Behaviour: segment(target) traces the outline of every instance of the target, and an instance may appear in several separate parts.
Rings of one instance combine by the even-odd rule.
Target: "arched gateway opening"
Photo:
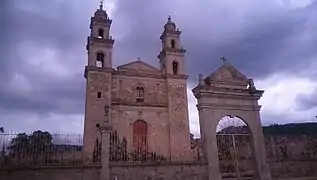
[[[256,171],[255,167],[254,151],[252,138],[252,134],[249,127],[243,120],[238,117],[234,116],[225,116],[219,121],[217,128],[217,139],[218,153],[220,172],[223,178],[231,178],[239,180],[242,179],[254,177]]]

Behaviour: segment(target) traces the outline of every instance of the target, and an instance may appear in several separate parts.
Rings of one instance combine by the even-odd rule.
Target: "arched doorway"
[[[256,170],[254,155],[252,139],[252,134],[247,124],[243,120],[238,117],[234,116],[225,116],[219,121],[217,128],[217,139],[218,153],[220,172],[223,178],[227,178],[240,179],[250,178],[254,177]]]
[[[138,120],[134,122],[133,127],[133,146],[135,151],[140,152],[146,152],[148,150],[147,133],[148,135],[147,123],[145,121],[141,120]]]

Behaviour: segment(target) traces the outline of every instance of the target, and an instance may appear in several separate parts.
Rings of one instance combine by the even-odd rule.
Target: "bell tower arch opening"
[[[104,37],[104,30],[101,28],[99,28],[98,31],[98,37],[99,39],[103,39]]]
[[[175,48],[175,43],[176,43],[174,39],[172,39],[171,42],[171,48]]]
[[[176,75],[178,75],[178,67],[179,69],[178,65],[179,66],[177,61],[173,61],[172,66],[173,70],[173,74]]]
[[[104,53],[99,52],[98,54],[97,52],[96,61],[96,66],[100,68],[104,67],[105,57]]]

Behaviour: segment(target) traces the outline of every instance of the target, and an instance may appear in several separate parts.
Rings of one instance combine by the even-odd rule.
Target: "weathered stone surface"
[[[317,162],[315,161],[287,161],[285,162],[269,162],[273,180],[274,179],[293,178],[315,177],[316,180],[317,178]]]
[[[119,66],[117,69],[120,71],[133,71],[137,73],[139,72],[142,73],[149,73],[160,74],[160,73],[159,69],[156,68],[140,60],[136,60],[138,61],[131,62],[127,64]]]
[[[250,128],[252,136],[253,151],[255,158],[255,164],[254,169],[259,175],[261,180],[271,180],[270,170],[266,161],[266,154],[264,146],[264,141],[260,116],[258,101],[262,95],[263,91],[255,91],[255,93],[249,93],[247,85],[248,85],[248,78],[231,65],[225,64],[205,79],[205,84],[200,83],[200,84],[192,90],[197,100],[197,105],[199,113],[200,129],[203,142],[204,155],[207,157],[209,166],[210,166],[209,177],[214,176],[214,180],[221,180],[219,163],[217,151],[218,151],[216,135],[216,131],[220,120],[228,115],[233,117],[234,116],[242,120]],[[242,92],[235,92],[238,90]]]
[[[9,169],[5,171],[4,175],[2,180],[89,180],[96,179],[96,180],[100,178],[100,169],[95,167],[65,167],[59,166],[61,167],[56,167],[36,168],[32,169],[28,168],[20,169]],[[3,175],[2,171],[0,169],[0,178],[2,174]]]
[[[207,167],[203,164],[172,164],[158,165],[160,166],[147,164],[146,166],[138,165],[140,166],[125,166],[122,164],[124,166],[111,166],[111,179],[124,180],[181,180],[208,180],[207,173]]]
[[[180,164],[164,164],[160,165],[154,164],[132,165],[122,164],[110,165],[111,176],[111,180],[208,180],[207,166],[203,163],[182,163]],[[30,169],[31,168],[0,170],[0,179],[3,180],[99,180],[100,176],[100,167],[73,167],[69,166],[65,167],[59,166],[61,167],[46,167]],[[269,162],[273,180],[317,180],[317,161],[299,161],[293,162]]]
[[[112,46],[99,46],[102,38],[95,32],[91,32],[94,37],[88,45],[88,65],[86,68],[85,77],[87,78],[86,93],[86,100],[84,130],[84,143],[85,157],[91,158],[94,148],[94,143],[100,135],[96,126],[97,123],[109,122],[113,129],[117,131],[119,137],[127,139],[127,147],[128,151],[138,150],[133,145],[136,138],[134,138],[134,123],[140,120],[146,123],[146,149],[168,158],[183,160],[189,160],[188,155],[190,148],[190,138],[188,112],[187,87],[187,76],[185,70],[185,50],[181,47],[180,40],[180,32],[176,31],[163,31],[161,53],[165,55],[160,57],[160,68],[154,67],[140,60],[125,64],[112,69]],[[180,85],[169,84],[178,80]],[[142,88],[145,93],[139,93],[138,88]],[[96,28],[93,22],[91,29]],[[97,52],[105,56],[97,56]],[[109,113],[105,113],[105,109],[109,109]],[[136,97],[142,95],[142,100]],[[172,43],[174,47],[167,47]],[[108,29],[104,29],[108,33]]]

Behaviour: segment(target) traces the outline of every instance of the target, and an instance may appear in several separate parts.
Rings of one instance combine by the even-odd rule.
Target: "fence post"
[[[110,140],[110,134],[112,131],[112,127],[109,125],[103,125],[99,127],[99,128],[101,135],[101,166],[100,179],[103,180],[110,180],[110,175],[109,158]]]

